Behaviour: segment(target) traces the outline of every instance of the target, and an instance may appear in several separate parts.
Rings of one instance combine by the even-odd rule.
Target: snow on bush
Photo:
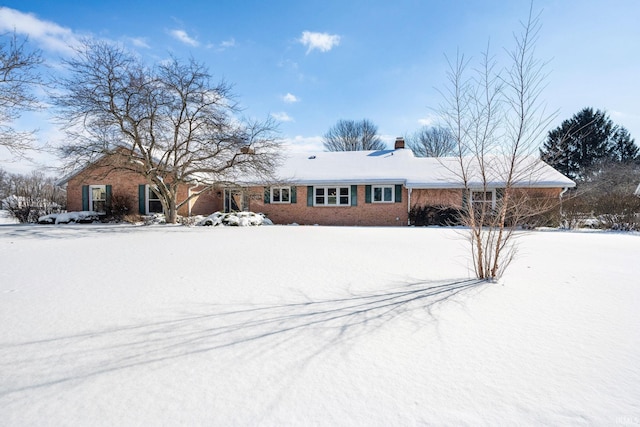
[[[196,225],[207,226],[249,226],[270,225],[274,224],[261,213],[248,212],[245,211],[241,212],[225,213],[219,212],[215,212],[202,220]]]
[[[71,212],[52,214],[41,216],[37,219],[39,224],[64,224],[73,222],[74,223],[85,223],[90,222],[99,221],[102,214],[94,211],[82,211],[78,212]]]

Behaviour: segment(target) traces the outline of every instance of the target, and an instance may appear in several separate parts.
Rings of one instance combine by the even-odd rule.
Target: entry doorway
[[[241,190],[237,189],[224,189],[224,213],[244,211],[248,210],[248,198],[245,192]]]

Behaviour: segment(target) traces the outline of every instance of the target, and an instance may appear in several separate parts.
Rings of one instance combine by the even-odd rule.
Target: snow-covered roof
[[[484,187],[479,171],[483,169],[487,175],[486,183],[490,187],[500,187],[505,185],[505,171],[507,164],[502,156],[485,156],[485,168],[480,168],[478,161],[474,158],[443,157],[437,158],[416,157],[410,149],[396,149],[394,150],[298,153],[288,152],[283,157],[283,161],[274,175],[277,181],[294,183],[300,185],[361,184],[403,184],[408,188],[425,189],[464,188],[461,170],[466,170],[469,187]],[[538,158],[531,156],[518,158],[513,187],[563,188],[576,186],[574,182]],[[230,175],[227,180],[243,185],[265,184],[252,176],[239,177],[228,170]],[[59,181],[58,185],[66,183],[84,169],[78,169]]]
[[[462,165],[468,173],[469,186],[482,187],[483,181],[480,177],[478,163],[474,158],[470,157],[461,159],[456,157],[430,158],[416,157],[410,149],[397,149],[395,150],[301,153],[290,153],[284,160],[276,175],[280,180],[303,185],[346,184],[403,184],[409,188],[463,188]],[[531,187],[574,187],[575,183],[547,164],[534,157],[523,157],[518,159],[514,186]],[[504,186],[506,165],[503,157],[489,156],[485,158],[488,185],[496,187]]]

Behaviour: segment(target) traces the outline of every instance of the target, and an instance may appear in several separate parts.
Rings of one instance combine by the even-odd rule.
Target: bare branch
[[[34,135],[35,131],[16,131],[12,126],[12,122],[20,117],[21,112],[37,110],[39,101],[31,90],[42,82],[36,68],[42,63],[41,52],[37,50],[28,50],[27,39],[20,40],[15,33],[0,35],[0,146],[6,148],[13,155],[24,157],[29,149],[33,149]]]
[[[279,157],[279,141],[276,137],[276,128],[272,121],[250,121],[237,118],[238,108],[231,92],[231,86],[224,81],[214,84],[206,67],[192,59],[182,62],[174,58],[153,68],[146,67],[137,58],[120,47],[103,42],[86,41],[75,58],[66,61],[71,76],[59,82],[64,92],[55,99],[60,112],[59,117],[65,125],[71,141],[61,150],[73,162],[91,162],[100,156],[112,154],[116,151],[128,160],[113,166],[136,172],[143,176],[158,195],[166,211],[169,223],[177,220],[177,209],[185,204],[201,190],[240,179],[246,173],[267,177],[273,170]],[[199,190],[178,201],[178,187],[185,184],[199,186]]]

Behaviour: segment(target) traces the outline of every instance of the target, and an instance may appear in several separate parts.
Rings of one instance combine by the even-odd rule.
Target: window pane
[[[326,189],[322,188],[315,188],[316,196],[324,196],[324,190]]]
[[[288,188],[282,188],[281,191],[281,202],[289,202],[290,200],[290,189]]]
[[[393,200],[393,196],[392,188],[390,187],[384,187],[384,199],[382,199],[386,202],[392,202]]]
[[[376,202],[382,201],[382,188],[380,187],[374,187],[373,190],[373,201]]]
[[[325,202],[329,205],[336,205],[337,203],[337,188],[327,188],[327,202]]]
[[[349,197],[347,196],[340,196],[340,203],[341,205],[345,205],[349,204]]]
[[[492,201],[493,197],[493,193],[491,192],[475,191],[473,192],[472,193],[472,200],[475,202],[479,202],[488,201],[488,202]]]
[[[347,187],[341,187],[340,190],[340,195],[343,196],[348,196],[349,194],[349,188]]]
[[[105,212],[106,210],[106,205],[105,201],[101,200],[93,200],[91,210],[95,212]]]
[[[149,200],[149,213],[162,213],[163,211],[161,202],[156,200]]]
[[[280,189],[278,188],[273,188],[273,202],[280,202]]]
[[[100,186],[102,187],[92,187],[92,199],[95,201],[102,200],[106,200],[106,191],[105,187]]]
[[[148,200],[160,200],[160,199],[156,192],[150,187],[148,189]]]

